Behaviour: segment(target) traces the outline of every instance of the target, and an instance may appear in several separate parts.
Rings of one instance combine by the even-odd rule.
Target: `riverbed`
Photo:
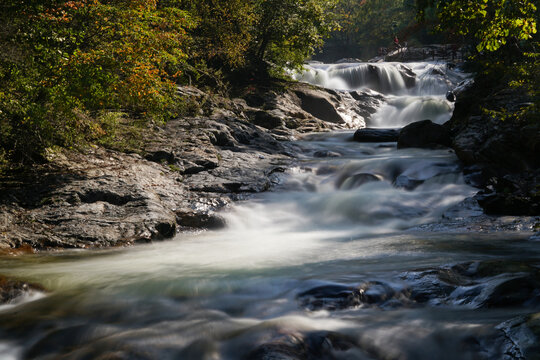
[[[529,240],[531,232],[475,232],[448,226],[429,227],[450,216],[468,218],[482,215],[478,207],[462,205],[479,190],[466,183],[459,160],[450,149],[397,149],[394,143],[353,143],[351,131],[338,132],[306,135],[291,144],[297,159],[293,167],[286,170],[273,190],[236,203],[222,214],[228,225],[222,230],[180,233],[172,240],[122,249],[94,251],[69,251],[0,258],[0,273],[40,283],[51,292],[34,292],[16,304],[0,306],[0,359],[505,359],[523,358],[533,336],[522,326],[540,303],[537,287],[540,258],[540,244]],[[444,98],[446,91],[467,77],[460,72],[449,72],[439,64],[413,64],[412,69],[420,80],[414,88],[400,82],[390,67],[381,70],[387,80],[378,89],[389,99],[367,123],[373,127],[396,127],[431,116],[439,123],[449,120],[453,105]],[[342,66],[351,76],[328,75],[329,66],[315,66],[311,77],[321,68],[336,89],[354,89],[371,85],[352,70],[356,65]]]

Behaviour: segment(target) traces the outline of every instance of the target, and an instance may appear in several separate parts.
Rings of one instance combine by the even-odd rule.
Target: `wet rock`
[[[330,310],[335,310],[356,307],[362,304],[360,289],[343,285],[325,285],[323,286],[317,287],[301,293],[297,297],[301,307],[311,310],[319,310],[323,309]]]
[[[487,214],[502,214],[519,216],[523,216],[540,213],[540,203],[536,201],[531,201],[531,197],[518,194],[512,194],[491,192],[486,194],[478,194],[475,198]]]
[[[338,310],[363,306],[393,307],[402,305],[402,300],[406,299],[402,290],[397,290],[384,282],[376,281],[372,281],[361,284],[359,287],[354,287],[337,284],[319,286],[301,293],[296,297],[301,307],[312,311],[319,310]]]
[[[455,102],[456,100],[456,96],[454,92],[452,91],[448,91],[446,94],[446,99],[451,102]]]
[[[368,173],[361,173],[343,177],[339,178],[336,182],[337,188],[344,190],[350,190],[361,186],[367,183],[374,182],[378,182],[383,179],[379,176]]]
[[[356,58],[343,58],[336,61],[335,64],[340,64],[355,63],[359,63],[364,62],[360,59]]]
[[[245,358],[247,360],[266,360],[270,359],[281,360],[327,359],[335,359],[339,358],[339,353],[346,351],[357,346],[356,342],[351,338],[345,335],[335,332],[319,331],[302,334],[285,334],[277,337],[271,341],[260,345],[249,353]]]
[[[399,136],[400,130],[398,129],[377,129],[366,128],[362,129],[358,129],[354,134],[354,140],[360,142],[397,142]]]
[[[400,131],[397,143],[398,148],[408,148],[412,147],[425,148],[437,148],[441,146],[448,147],[451,145],[450,133],[441,125],[436,124],[429,120],[422,120],[424,121],[415,122],[406,126]]]
[[[412,88],[417,85],[416,84],[416,75],[411,68],[408,67],[402,64],[399,65],[400,72],[402,77],[405,82],[407,88]]]
[[[411,291],[411,299],[419,303],[428,303],[432,305],[450,304],[455,305],[467,305],[482,308],[529,307],[537,308],[540,304],[540,272],[536,266],[522,262],[504,261],[495,261],[489,261],[465,263],[417,272],[409,272],[403,277],[409,284]]]
[[[313,156],[317,158],[337,157],[341,157],[342,156],[340,153],[326,150],[322,150],[314,152]]]
[[[528,275],[508,280],[496,286],[492,293],[488,297],[486,300],[481,303],[480,307],[491,308],[518,307],[537,307],[540,303],[540,279],[535,276]]]
[[[35,284],[25,282],[8,278],[0,275],[0,305],[8,303],[13,301],[23,296],[28,295],[34,292],[44,292],[45,290],[41,285]]]
[[[182,227],[187,228],[204,229],[215,230],[223,228],[227,225],[224,218],[214,213],[203,214],[193,211],[176,211],[177,223]]]
[[[538,354],[540,354],[540,314],[537,313],[526,316],[519,316],[499,324],[496,328],[502,332],[498,342],[502,347],[504,353],[511,359],[538,359]]]
[[[404,175],[399,175],[392,184],[397,188],[400,188],[408,190],[413,190],[424,182],[423,180],[412,179]]]

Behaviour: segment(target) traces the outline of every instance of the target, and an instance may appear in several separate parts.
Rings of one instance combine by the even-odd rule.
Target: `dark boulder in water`
[[[336,310],[359,307],[360,306],[391,307],[403,305],[403,301],[407,302],[406,297],[401,290],[397,290],[388,284],[380,281],[369,281],[355,287],[337,284],[319,286],[299,294],[297,298],[301,307],[310,310]]]
[[[447,147],[451,146],[451,140],[449,132],[441,125],[433,123],[431,120],[424,120],[412,123],[406,126],[400,131],[397,143],[397,148],[409,148],[413,147],[418,148],[438,148],[442,146]]]
[[[476,308],[494,308],[525,307],[538,308],[540,304],[540,272],[537,268],[537,263],[530,264],[525,262],[492,260],[488,261],[464,263],[416,272],[410,272],[403,278],[410,282],[411,300],[420,303],[429,303],[433,305],[451,304],[456,305],[472,305]]]
[[[398,139],[400,131],[399,129],[379,129],[365,128],[363,129],[358,129],[355,133],[353,137],[355,141],[362,142],[396,142]]]
[[[41,292],[46,290],[42,286],[25,282],[4,277],[5,276],[0,275],[0,304],[8,303],[22,296],[26,295],[35,291],[39,291]]]
[[[540,281],[535,275],[527,275],[505,281],[496,286],[492,293],[488,297],[481,305],[481,307],[492,308],[520,307],[525,306],[536,306],[540,305]]]
[[[448,91],[446,94],[446,99],[451,102],[455,102],[456,100],[456,96],[454,92],[452,91]]]

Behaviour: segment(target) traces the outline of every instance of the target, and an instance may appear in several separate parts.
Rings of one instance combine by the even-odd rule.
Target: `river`
[[[228,225],[224,230],[179,234],[174,240],[129,248],[103,251],[72,251],[0,258],[0,273],[41,283],[51,294],[34,293],[20,303],[0,306],[0,359],[447,359],[510,359],[522,356],[508,330],[515,319],[534,312],[535,302],[500,302],[500,289],[537,271],[540,247],[527,239],[527,233],[481,233],[453,227],[427,226],[460,211],[456,206],[479,191],[465,183],[460,164],[452,150],[396,149],[395,143],[352,143],[352,132],[307,135],[293,143],[299,159],[294,167],[287,170],[274,190],[236,204],[224,214]],[[367,71],[368,64],[314,65],[298,79],[336,89],[347,90],[367,87],[385,94],[386,102],[368,121],[370,127],[394,127],[430,117],[439,124],[449,119],[454,105],[445,99],[445,92],[466,78],[465,74],[446,68],[445,64],[416,63],[410,65],[418,80],[412,88],[403,81],[397,64],[379,64]],[[463,217],[478,215],[478,209],[465,208]]]

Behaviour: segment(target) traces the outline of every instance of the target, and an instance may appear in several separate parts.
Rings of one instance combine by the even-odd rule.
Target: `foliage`
[[[478,52],[485,50],[490,51],[496,51],[510,42],[514,44],[524,40],[531,40],[537,29],[538,9],[534,0],[481,0],[477,1],[465,0],[416,0],[419,17],[422,18],[428,8],[435,8],[439,21],[436,30],[459,35],[473,42]]]
[[[330,42],[353,48],[360,48],[360,56],[374,56],[379,48],[391,46],[395,35],[402,41],[414,41],[416,35],[424,28],[416,22],[416,9],[414,0],[339,0],[336,10],[338,21],[341,26],[341,30],[333,33]]]
[[[503,87],[524,95],[530,100],[517,108],[507,108],[502,104],[495,108],[485,109],[486,114],[504,120],[509,120],[519,122],[539,122],[540,98],[540,55],[538,51],[540,44],[537,31],[538,8],[535,1],[529,0],[482,0],[478,1],[462,0],[416,0],[420,17],[425,13],[425,9],[429,7],[435,8],[439,22],[435,30],[459,36],[477,51],[476,55],[471,58],[478,67],[477,79],[490,79],[486,88]]]
[[[476,42],[476,48],[479,52],[483,50],[494,51],[505,45],[510,41],[530,40],[537,30],[535,13],[537,9],[532,0],[482,0],[478,1],[458,0],[442,1],[437,4],[439,23],[438,30],[449,30],[457,34],[465,36],[472,36]]]
[[[130,126],[128,118],[139,123],[150,120],[160,121],[177,115],[183,111],[198,111],[196,104],[184,104],[178,97],[175,86],[179,83],[202,83],[214,87],[223,87],[224,74],[239,73],[278,74],[288,67],[300,66],[322,43],[322,39],[335,25],[330,13],[337,0],[3,0],[0,4],[0,136],[0,162],[7,158],[14,162],[32,162],[41,158],[45,148],[56,145],[70,147],[89,141],[112,145],[123,127]],[[119,111],[130,115],[120,117],[123,121],[113,121]]]
[[[253,39],[252,30],[254,26],[255,15],[253,2],[244,0],[201,0],[197,1],[191,0],[168,1],[169,5],[188,11],[197,23],[197,27],[193,28],[191,32],[193,40],[190,44],[191,62],[200,65],[206,63],[216,66],[225,66],[229,68],[234,68],[244,66],[246,62],[245,55]]]
[[[186,13],[174,7],[158,8],[155,0],[90,0],[68,1],[63,0],[31,1],[10,0],[2,5],[0,45],[7,50],[0,58],[0,147],[9,152],[12,158],[22,160],[38,156],[45,147],[54,144],[70,146],[87,137],[105,133],[98,121],[87,115],[105,109],[123,109],[144,117],[161,116],[174,109],[174,80],[181,75],[181,66],[186,60],[184,45],[188,37],[185,29],[194,26]]]
[[[199,25],[190,32],[193,38],[191,60],[199,65],[206,64],[214,68],[222,68],[227,72],[248,69],[264,73],[272,70],[276,73],[282,72],[285,67],[298,67],[321,46],[323,38],[337,25],[332,16],[332,10],[337,0],[170,0],[168,3],[190,12]]]
[[[323,44],[323,38],[329,34],[331,30],[336,29],[337,24],[329,15],[336,4],[336,0],[255,0],[255,30],[254,41],[251,47],[252,59],[257,67],[266,62],[273,64],[275,68],[280,69],[287,67],[298,67]]]

